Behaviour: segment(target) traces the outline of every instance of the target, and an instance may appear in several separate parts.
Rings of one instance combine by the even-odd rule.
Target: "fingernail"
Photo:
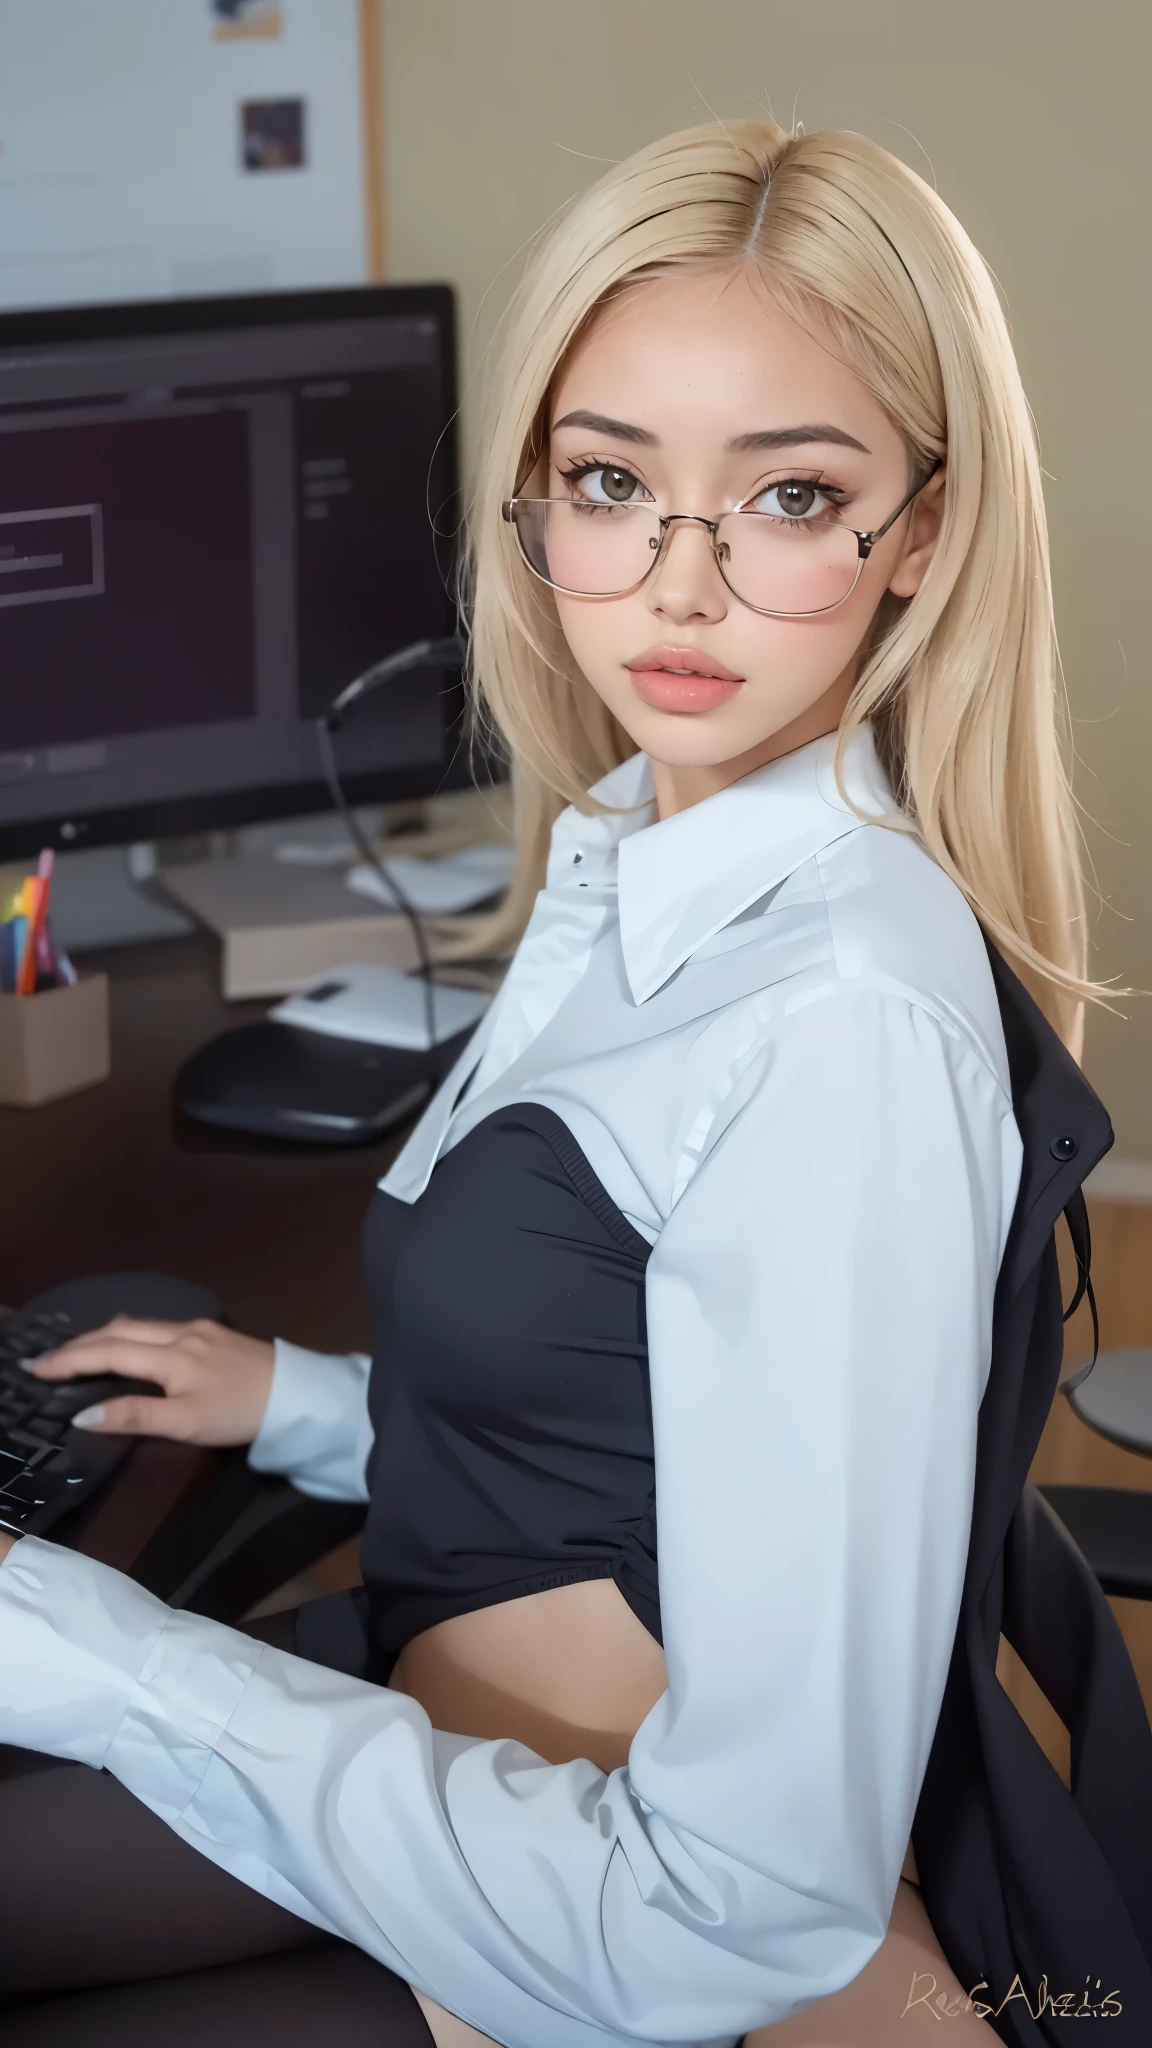
[[[96,1429],[103,1424],[105,1413],[103,1404],[97,1404],[84,1409],[72,1417],[72,1427]]]
[[[34,1373],[48,1354],[38,1354],[32,1357],[18,1360],[20,1366],[26,1373]]]

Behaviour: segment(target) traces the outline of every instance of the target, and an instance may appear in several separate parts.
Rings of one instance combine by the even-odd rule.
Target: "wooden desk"
[[[201,936],[90,954],[83,965],[106,970],[110,979],[112,1074],[107,1083],[32,1111],[0,1110],[0,1301],[15,1307],[50,1284],[99,1271],[155,1270],[200,1282],[219,1293],[234,1324],[257,1337],[283,1335],[320,1350],[368,1349],[369,1321],[359,1262],[359,1233],[373,1190],[413,1126],[406,1122],[373,1147],[326,1150],[230,1136],[178,1119],[171,1100],[172,1079],[185,1057],[224,1028],[259,1019],[267,1004],[225,1004],[219,994],[217,942]],[[212,1455],[169,1444],[148,1443],[133,1452],[131,1486],[115,1482],[76,1536],[78,1547],[126,1569],[174,1509],[203,1485]]]
[[[231,1136],[177,1119],[170,1100],[173,1076],[184,1059],[217,1032],[262,1017],[266,1003],[224,1003],[218,992],[216,941],[197,937],[88,955],[84,964],[110,976],[112,1073],[107,1083],[32,1111],[0,1110],[0,1299],[12,1305],[58,1281],[100,1270],[157,1270],[199,1281],[220,1293],[237,1325],[258,1336],[284,1335],[325,1350],[361,1349],[368,1339],[367,1311],[359,1272],[359,1234],[370,1195],[412,1126],[405,1123],[376,1146],[327,1150]]]

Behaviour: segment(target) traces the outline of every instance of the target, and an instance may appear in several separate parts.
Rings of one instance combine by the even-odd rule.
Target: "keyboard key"
[[[4,1348],[9,1358],[22,1359],[42,1353],[49,1348],[52,1340],[44,1333],[37,1333],[31,1329],[7,1337],[4,1341]]]
[[[0,1509],[8,1507],[14,1502],[30,1505],[45,1505],[56,1488],[51,1488],[41,1479],[27,1475],[22,1475],[0,1489]]]
[[[23,1427],[14,1427],[4,1432],[8,1445],[19,1446],[22,1450],[41,1451],[48,1447],[48,1443],[42,1437]],[[33,1418],[33,1430],[36,1425]]]
[[[48,1398],[37,1404],[41,1412],[62,1415],[70,1415],[104,1398],[113,1391],[116,1383],[106,1378],[97,1379],[89,1376],[81,1380],[56,1385],[47,1389]]]

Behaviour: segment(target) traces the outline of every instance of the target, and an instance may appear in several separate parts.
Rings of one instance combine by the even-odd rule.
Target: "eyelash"
[[[577,483],[587,476],[608,469],[619,469],[623,474],[634,475],[626,466],[609,460],[587,460],[574,464],[571,468],[559,471],[565,482]]]
[[[841,509],[850,495],[839,487],[825,483],[816,478],[787,475],[771,479],[749,494],[750,498],[772,489],[777,489],[793,483],[806,484],[817,490],[834,508]],[[617,469],[630,476],[636,475],[627,466],[607,459],[597,460],[587,459],[559,472],[565,482],[575,484],[587,476],[606,469]],[[797,527],[812,524],[808,519],[785,519],[783,515],[775,515],[788,525]]]

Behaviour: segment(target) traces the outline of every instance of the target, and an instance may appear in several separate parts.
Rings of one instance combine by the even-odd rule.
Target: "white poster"
[[[0,309],[340,285],[364,282],[367,271],[357,0],[0,0]]]

